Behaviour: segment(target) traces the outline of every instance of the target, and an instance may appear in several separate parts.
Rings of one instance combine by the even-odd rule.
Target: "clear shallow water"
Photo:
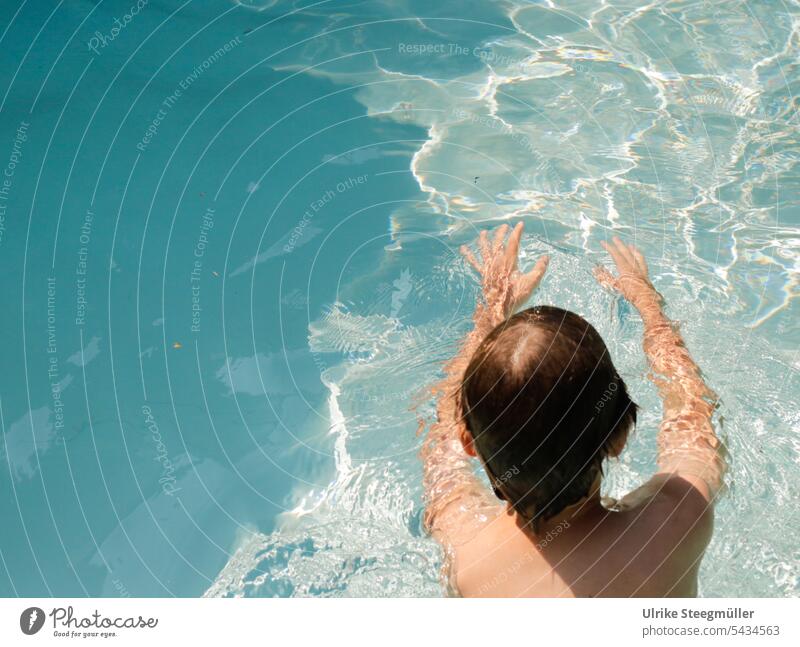
[[[784,2],[559,3],[273,2],[218,2],[150,2],[111,37],[128,4],[73,2],[51,9],[20,2],[2,10],[2,164],[11,174],[0,198],[0,258],[4,296],[0,500],[0,594],[14,595],[441,595],[439,550],[421,531],[417,420],[431,411],[425,391],[468,326],[477,286],[454,251],[482,228],[510,218],[526,220],[525,255],[552,254],[550,271],[536,299],[579,311],[601,331],[644,414],[623,458],[608,465],[610,494],[639,484],[653,470],[659,407],[640,348],[640,325],[630,309],[596,287],[591,276],[601,240],[616,232],[641,247],[693,353],[722,399],[723,432],[732,458],[728,494],[719,507],[715,538],[702,565],[701,593],[710,596],[797,596],[798,585],[798,310],[797,299],[800,177],[796,99],[799,7]]]

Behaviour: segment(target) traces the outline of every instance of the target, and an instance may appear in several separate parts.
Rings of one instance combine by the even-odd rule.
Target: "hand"
[[[649,280],[646,262],[641,252],[632,245],[627,245],[615,236],[612,240],[612,245],[601,240],[601,245],[610,254],[617,268],[618,276],[614,277],[604,266],[595,267],[595,277],[601,285],[618,291],[639,310],[645,305],[660,301],[660,296]]]
[[[481,277],[484,301],[496,324],[508,317],[522,304],[527,301],[540,282],[546,270],[549,260],[549,255],[539,258],[532,270],[524,274],[520,272],[517,266],[519,246],[524,224],[520,222],[514,228],[504,246],[505,239],[509,228],[507,224],[499,227],[490,244],[487,230],[480,231],[478,242],[481,259],[480,263],[468,247],[462,246],[460,251]]]

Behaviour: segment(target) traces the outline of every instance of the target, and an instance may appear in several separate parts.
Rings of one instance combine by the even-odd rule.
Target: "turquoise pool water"
[[[613,495],[644,480],[654,467],[659,404],[640,349],[640,323],[627,306],[596,287],[590,269],[602,259],[598,242],[616,233],[640,246],[692,351],[722,400],[721,425],[733,461],[712,544],[702,565],[701,594],[708,596],[786,596],[800,593],[797,490],[800,485],[798,254],[800,247],[800,145],[797,109],[800,8],[796,2],[443,2],[74,1],[55,5],[14,0],[1,9],[0,252],[4,307],[0,381],[0,594],[29,596],[370,595],[441,596],[438,546],[420,532],[421,481],[416,420],[432,410],[426,390],[468,326],[477,285],[454,251],[480,228],[519,217],[526,222],[525,255],[552,254],[550,271],[537,298],[584,314],[601,331],[643,412],[639,427],[622,459],[609,464],[606,490]]]

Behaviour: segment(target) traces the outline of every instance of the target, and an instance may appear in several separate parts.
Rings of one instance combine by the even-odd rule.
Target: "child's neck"
[[[602,506],[600,493],[601,475],[598,473],[587,495],[578,501],[566,507],[554,516],[539,522],[537,532],[533,532],[532,524],[515,512],[509,507],[511,513],[515,514],[518,526],[528,533],[536,536],[540,536],[557,527],[563,526],[567,527],[580,519],[595,513],[600,509],[606,510]]]

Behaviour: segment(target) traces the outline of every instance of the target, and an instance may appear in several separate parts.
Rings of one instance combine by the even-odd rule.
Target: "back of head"
[[[551,306],[538,306],[516,314],[493,330],[475,352],[464,374],[460,396],[461,413],[498,495],[509,501],[522,516],[538,527],[538,522],[549,518],[588,494],[592,484],[602,469],[602,461],[614,447],[621,447],[636,418],[636,405],[630,400],[625,385],[614,367],[604,342],[595,329],[577,314]]]

